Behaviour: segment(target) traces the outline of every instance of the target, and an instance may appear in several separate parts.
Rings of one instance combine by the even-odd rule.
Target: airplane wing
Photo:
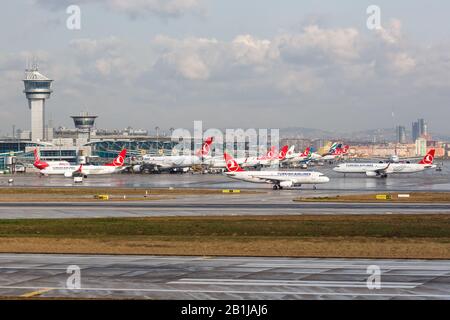
[[[369,172],[373,172],[380,175],[380,174],[384,174],[387,173],[388,170],[391,164],[392,163],[388,163],[386,167],[382,168],[376,168],[366,170]]]
[[[284,181],[292,181],[292,177],[286,176],[276,176],[268,175],[266,176],[262,174],[255,174],[250,176],[253,178],[257,178],[264,181],[268,183],[278,183]]]

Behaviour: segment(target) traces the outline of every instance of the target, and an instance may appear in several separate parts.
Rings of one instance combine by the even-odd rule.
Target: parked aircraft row
[[[274,171],[244,171],[232,157],[224,152],[224,157],[228,170],[225,174],[231,178],[248,182],[257,183],[267,183],[272,184],[274,190],[301,186],[303,184],[311,184],[315,185],[330,182],[329,178],[320,172],[308,171],[282,171],[278,170]],[[372,177],[381,177],[386,178],[388,174],[399,173],[414,173],[437,167],[433,163],[435,150],[431,149],[423,159],[418,163],[394,163],[390,162],[386,163],[344,163],[337,166],[332,170],[342,173],[362,173]]]
[[[244,171],[245,167],[267,166],[278,165],[283,162],[288,163],[307,161],[313,161],[317,159],[335,159],[344,155],[348,152],[348,146],[334,144],[325,155],[314,154],[309,147],[302,153],[295,153],[293,147],[283,146],[279,152],[273,146],[264,156],[252,157],[234,158],[225,152],[223,157],[211,157],[210,154],[213,138],[207,138],[202,145],[201,149],[197,150],[194,155],[178,156],[144,157],[144,163],[154,165],[160,168],[187,168],[197,165],[204,165],[218,168],[225,167],[227,176],[231,178],[249,182],[273,184],[273,189],[280,189],[300,186],[304,184],[320,184],[330,182],[329,178],[322,173],[311,171],[261,170]],[[436,167],[433,163],[436,150],[432,149],[427,154],[419,163],[403,162],[351,162],[338,164],[333,170],[339,173],[357,173],[364,174],[370,177],[378,177],[385,178],[390,174],[419,172]],[[73,165],[66,161],[42,161],[37,150],[35,150],[35,157],[34,166],[39,169],[42,175],[62,175],[69,177],[118,173],[125,169],[124,163],[127,152],[124,148],[112,162],[104,165]]]

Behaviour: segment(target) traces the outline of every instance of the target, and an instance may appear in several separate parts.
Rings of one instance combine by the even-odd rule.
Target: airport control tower
[[[90,115],[86,112],[82,112],[80,115],[76,116],[71,116],[74,122],[75,127],[78,129],[78,134],[79,138],[83,138],[87,140],[88,142],[90,139],[90,134],[91,130],[94,126],[95,121],[97,117],[98,116],[92,115]]]
[[[31,111],[31,140],[34,142],[45,140],[45,100],[49,98],[52,91],[50,87],[53,80],[51,80],[39,73],[37,65],[34,65],[33,67],[26,69],[24,83],[25,88],[24,92],[29,103],[29,107]]]

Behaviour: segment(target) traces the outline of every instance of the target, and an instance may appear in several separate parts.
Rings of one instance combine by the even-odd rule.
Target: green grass
[[[110,218],[88,219],[38,219],[0,220],[0,237],[47,237],[70,238],[87,238],[148,236],[181,238],[212,237],[227,237],[231,239],[236,239],[240,237],[277,238],[302,237],[369,237],[392,238],[444,238],[450,239],[450,215],[411,215],[355,216],[292,216],[282,217],[276,216],[266,217],[181,217],[159,218]]]

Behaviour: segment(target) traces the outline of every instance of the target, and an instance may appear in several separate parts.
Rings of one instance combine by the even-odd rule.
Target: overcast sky
[[[194,120],[204,120],[204,126],[225,128],[250,127],[279,128],[297,126],[346,131],[392,127],[397,123],[408,125],[418,117],[426,118],[432,131],[450,134],[450,24],[448,20],[450,1],[413,1],[409,0],[377,1],[222,0],[18,0],[2,2],[0,37],[0,133],[9,132],[12,124],[29,130],[29,112],[23,90],[22,79],[27,57],[37,56],[41,72],[54,80],[52,97],[47,103],[47,117],[51,117],[56,125],[73,126],[69,116],[86,110],[99,116],[98,127],[121,128],[128,126],[148,129],[178,127],[192,128]],[[75,3],[81,7],[81,30],[68,30],[66,7]],[[368,30],[366,8],[374,3],[381,8],[381,31]]]

